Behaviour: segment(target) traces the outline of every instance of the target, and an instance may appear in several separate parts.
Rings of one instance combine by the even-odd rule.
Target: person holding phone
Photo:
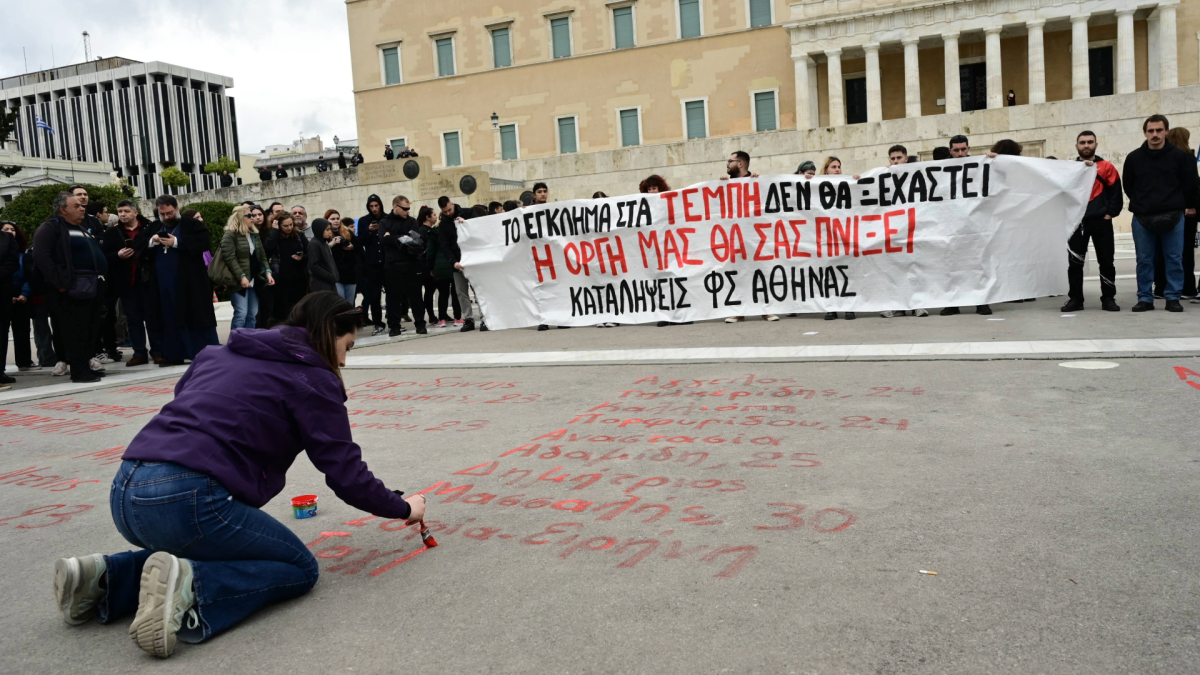
[[[133,355],[125,366],[133,367],[162,361],[162,338],[160,313],[152,296],[143,259],[149,237],[141,237],[151,225],[150,221],[141,215],[135,203],[130,200],[123,200],[117,206],[118,226],[107,229],[101,245],[108,260],[109,272],[107,279],[113,296],[120,300],[125,313]],[[149,351],[147,351],[147,336],[149,340]]]

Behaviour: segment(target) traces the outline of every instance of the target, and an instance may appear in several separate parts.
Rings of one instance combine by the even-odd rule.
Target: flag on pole
[[[47,131],[52,134],[56,133],[54,129],[39,116],[35,115],[36,124],[36,128]]]

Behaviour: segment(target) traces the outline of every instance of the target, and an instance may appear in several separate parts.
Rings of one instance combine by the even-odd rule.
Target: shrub
[[[221,156],[217,161],[210,162],[204,165],[203,169],[205,173],[215,173],[219,174],[223,171],[227,171],[231,174],[235,174],[239,169],[239,163],[225,156]]]
[[[177,188],[182,187],[189,186],[191,182],[190,176],[178,168],[173,166],[162,170],[160,173],[160,177],[164,185]]]
[[[34,229],[51,216],[51,203],[58,193],[67,189],[67,185],[44,185],[21,192],[5,207],[0,212],[0,219],[14,221],[31,239]],[[90,201],[104,203],[108,208],[110,213],[115,213],[117,204],[122,200],[129,198],[117,185],[103,185],[82,184],[88,191]],[[152,219],[154,214],[144,214]]]

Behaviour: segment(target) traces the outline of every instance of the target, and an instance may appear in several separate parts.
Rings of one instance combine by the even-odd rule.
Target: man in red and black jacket
[[[1112,219],[1121,213],[1123,206],[1123,194],[1119,172],[1113,164],[1096,155],[1097,138],[1094,132],[1086,130],[1078,134],[1076,145],[1078,154],[1077,161],[1094,163],[1097,173],[1087,208],[1082,221],[1069,240],[1069,265],[1068,269],[1069,299],[1061,308],[1064,313],[1084,310],[1083,273],[1090,237],[1095,247],[1101,282],[1101,308],[1106,311],[1121,311],[1115,300],[1114,229]]]
[[[108,262],[109,272],[107,277],[109,293],[110,312],[115,312],[115,300],[119,299],[125,311],[133,355],[126,365],[132,367],[147,364],[152,358],[155,363],[163,362],[161,346],[162,337],[159,299],[149,280],[150,276],[145,266],[153,264],[153,259],[148,250],[151,222],[140,214],[135,203],[130,200],[122,200],[117,207],[119,225],[107,229],[101,244]],[[107,345],[114,345],[113,329],[107,321],[102,331]]]

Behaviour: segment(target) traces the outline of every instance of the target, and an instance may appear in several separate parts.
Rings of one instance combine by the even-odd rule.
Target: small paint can
[[[317,495],[301,495],[292,499],[292,505],[295,519],[300,519],[313,518],[317,513],[318,506],[317,503],[318,499]]]

